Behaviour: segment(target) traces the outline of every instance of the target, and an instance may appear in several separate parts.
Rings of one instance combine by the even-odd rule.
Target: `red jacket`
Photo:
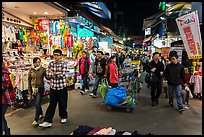
[[[10,74],[6,67],[2,68],[2,104],[7,104],[12,105],[16,104],[16,95],[13,89],[13,88],[9,75]]]

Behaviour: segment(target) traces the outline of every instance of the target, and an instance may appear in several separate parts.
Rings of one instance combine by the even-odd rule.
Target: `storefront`
[[[67,75],[67,87],[74,85],[74,80],[75,72],[73,68],[74,66],[74,62],[72,58],[72,53],[68,52],[73,45],[74,36],[70,32],[70,24],[63,19],[67,15],[67,11],[60,10],[53,7],[49,4],[42,2],[23,2],[25,3],[17,2],[2,2],[3,9],[2,26],[2,49],[3,53],[2,55],[4,59],[7,63],[6,64],[10,71],[13,76],[13,79],[16,87],[16,92],[18,99],[22,99],[22,91],[28,91],[28,85],[21,87],[21,83],[17,83],[17,79],[26,82],[28,78],[28,70],[32,65],[32,61],[34,57],[40,57],[43,67],[47,68],[48,64],[52,60],[51,56],[54,49],[62,49],[64,55],[63,59],[67,61],[70,71]],[[45,90],[44,95],[49,94],[50,86],[49,81],[45,80]],[[71,58],[71,60],[68,59]]]

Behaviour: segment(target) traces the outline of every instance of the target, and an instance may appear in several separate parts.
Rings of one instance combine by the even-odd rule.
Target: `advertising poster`
[[[166,59],[168,56],[170,48],[168,47],[164,47],[166,48],[161,48],[161,52],[163,57]]]
[[[176,22],[179,29],[180,34],[184,44],[185,49],[188,55],[189,59],[198,59],[202,58],[202,42],[199,23],[198,16],[198,15],[195,11],[180,17],[176,19]]]

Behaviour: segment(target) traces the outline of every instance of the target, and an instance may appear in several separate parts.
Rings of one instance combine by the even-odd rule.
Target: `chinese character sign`
[[[202,42],[201,38],[199,22],[198,17],[198,15],[195,11],[180,17],[176,19],[176,22],[179,29],[179,31],[181,35],[182,41],[183,39],[184,46],[188,55],[189,59],[198,59],[202,58]]]

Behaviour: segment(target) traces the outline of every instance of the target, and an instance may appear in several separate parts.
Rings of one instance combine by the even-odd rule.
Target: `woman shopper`
[[[163,90],[165,93],[165,97],[167,100],[168,96],[168,89],[167,78],[166,80],[165,76],[163,76],[162,85]],[[166,58],[165,62],[164,71],[166,70],[166,66],[171,63],[170,58]]]
[[[79,70],[80,74],[82,77],[83,83],[82,90],[79,92],[83,95],[84,95],[86,94],[84,93],[89,91],[89,84],[88,79],[90,75],[91,71],[91,62],[88,56],[87,57],[87,53],[88,52],[84,51],[82,52],[82,56],[79,61]]]
[[[39,118],[40,119],[43,118],[43,113],[41,105],[42,97],[43,99],[44,87],[44,78],[46,75],[46,69],[42,67],[41,63],[41,59],[39,57],[35,57],[33,60],[33,65],[30,69],[28,75],[28,89],[30,94],[31,92],[34,97],[35,95],[35,103],[36,111],[34,120],[32,124],[37,126]]]
[[[111,87],[113,88],[118,87],[118,71],[116,63],[116,57],[115,56],[111,56],[111,58],[110,58],[108,66],[110,75],[109,79]]]
[[[10,74],[8,70],[9,69],[5,67],[5,63],[3,61],[2,64],[2,136],[4,131],[5,135],[9,135],[11,134],[10,132],[10,128],[8,128],[7,122],[5,118],[5,114],[9,105],[13,105],[17,103],[16,99],[16,95],[13,89],[13,87],[9,76]]]

